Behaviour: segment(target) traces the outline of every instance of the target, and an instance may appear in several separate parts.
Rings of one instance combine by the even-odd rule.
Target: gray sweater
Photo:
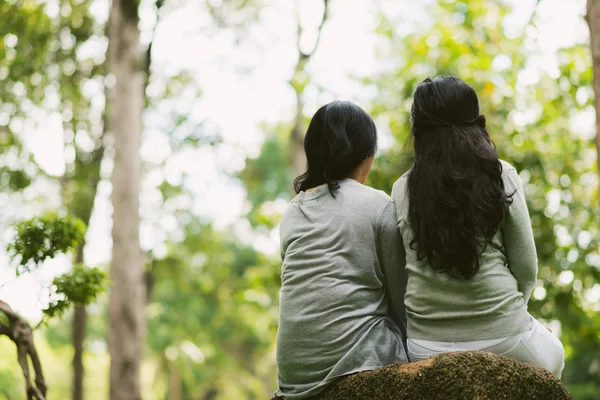
[[[414,233],[408,223],[408,198],[406,187],[409,171],[395,183],[392,194],[397,210],[397,221],[406,254],[406,268],[408,272],[408,284],[405,299],[409,338],[447,342],[455,342],[505,338],[528,330],[532,327],[526,305],[536,283],[537,269],[537,258],[533,234],[521,180],[515,169],[509,163],[501,161],[503,169],[502,176],[507,194],[515,192],[512,203],[506,216],[504,225],[493,239],[494,247],[488,246],[482,255],[480,269],[474,277],[469,280],[458,279],[432,269],[425,260],[418,260],[416,253],[409,245]],[[502,246],[501,250],[495,249]]]
[[[282,218],[280,229],[282,260],[279,327],[277,337],[277,360],[279,388],[275,395],[291,399],[300,399],[316,395],[335,379],[344,375],[406,361],[402,332],[405,328],[404,297],[406,278],[404,270],[404,251],[396,225],[395,208],[390,196],[349,179],[340,181],[340,187],[332,196],[325,185],[309,193],[301,192],[289,205]]]

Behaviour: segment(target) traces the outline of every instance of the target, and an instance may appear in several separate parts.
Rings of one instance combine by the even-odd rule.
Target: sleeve
[[[384,284],[386,296],[388,300],[388,314],[396,323],[400,328],[405,338],[406,336],[406,315],[404,301],[406,290],[407,280],[405,253],[402,239],[397,227],[395,205],[391,200],[383,211],[379,219],[378,227],[377,250],[377,255],[384,277]]]
[[[508,261],[508,266],[518,283],[518,289],[523,295],[524,300],[526,305],[536,284],[537,274],[537,255],[531,223],[525,198],[523,185],[521,180],[515,169],[512,168],[505,172],[504,181],[507,194],[513,194],[512,198],[513,202],[509,207],[505,219],[503,228],[504,244]]]

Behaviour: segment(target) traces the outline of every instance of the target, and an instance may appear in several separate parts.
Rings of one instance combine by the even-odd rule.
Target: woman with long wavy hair
[[[405,317],[403,300],[406,281],[404,270],[404,252],[395,221],[395,208],[390,196],[364,185],[372,165],[377,146],[377,134],[375,125],[369,115],[354,103],[336,101],[318,109],[309,126],[304,143],[308,166],[307,171],[295,180],[296,197],[291,201],[282,217],[280,228],[281,252],[283,262],[281,275],[280,312],[276,353],[279,387],[275,395],[287,399],[304,399],[316,396],[334,381],[346,375],[407,361],[404,345]]]
[[[411,114],[415,156],[414,166],[395,183],[392,194],[396,204],[398,227],[402,236],[408,279],[405,301],[408,325],[408,351],[411,361],[424,359],[439,353],[468,350],[485,350],[544,367],[560,378],[564,364],[564,352],[561,342],[527,312],[527,304],[536,282],[537,270],[537,255],[522,182],[514,167],[499,159],[486,128],[484,115],[480,115],[478,97],[471,86],[456,77],[442,76],[424,80],[416,89]]]

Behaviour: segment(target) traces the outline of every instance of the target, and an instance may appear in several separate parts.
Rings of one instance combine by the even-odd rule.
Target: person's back
[[[295,180],[296,197],[289,205],[282,218],[280,230],[282,265],[279,326],[277,335],[278,397],[286,399],[302,399],[316,396],[335,380],[347,375],[407,361],[404,345],[406,320],[403,302],[406,280],[400,235],[396,226],[394,203],[386,194],[364,186],[373,162],[377,141],[376,129],[372,120],[360,107],[348,102],[333,102],[319,109],[310,123],[304,143],[308,163],[307,172]]]
[[[527,310],[527,301],[536,281],[537,261],[533,242],[526,237],[516,237],[511,233],[507,239],[517,242],[510,249],[520,252],[522,256],[517,265],[517,253],[513,257],[513,273],[509,268],[507,251],[504,245],[503,231],[499,230],[493,235],[491,245],[486,246],[480,256],[480,268],[470,279],[462,279],[430,268],[428,259],[419,258],[416,250],[409,245],[415,234],[410,227],[408,214],[409,202],[407,188],[408,172],[396,182],[393,189],[393,194],[398,210],[398,225],[403,238],[410,284],[407,288],[405,300],[410,337],[415,339],[451,342],[460,342],[501,338],[515,335],[531,328],[530,316]],[[502,160],[502,177],[507,193],[516,193],[519,187],[515,168]],[[513,202],[513,211],[523,204]],[[519,289],[519,282],[514,274],[518,276],[521,284]],[[527,212],[526,208],[520,212]]]
[[[394,219],[395,207],[389,196],[362,185],[351,179],[341,180],[333,198],[326,185],[310,193],[301,192],[290,204],[282,218],[280,232],[283,256],[280,321],[277,339],[280,386],[288,398],[293,394],[307,395],[321,389],[337,377],[406,360],[400,331],[389,317],[384,288],[383,266],[379,265],[377,251],[382,252],[378,230],[382,220]]]
[[[450,351],[484,350],[504,355],[544,367],[560,378],[564,362],[564,353],[561,342],[527,312],[527,303],[536,283],[537,269],[537,255],[522,183],[515,169],[509,164],[499,160],[494,145],[486,129],[485,117],[479,114],[479,101],[473,88],[459,78],[443,76],[424,80],[416,89],[411,112],[412,132],[415,154],[413,168],[396,182],[392,195],[396,203],[398,227],[401,233],[406,257],[408,280],[405,302],[408,322],[407,347],[411,361]]]

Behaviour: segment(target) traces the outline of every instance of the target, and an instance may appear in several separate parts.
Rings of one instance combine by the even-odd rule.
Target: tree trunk
[[[306,159],[303,142],[304,140],[304,105],[302,97],[303,93],[296,89],[296,118],[294,127],[291,136],[291,150],[293,170],[296,177],[302,174],[306,171]]]
[[[112,231],[113,245],[110,277],[112,284],[109,301],[109,350],[111,355],[110,374],[110,400],[140,400],[140,371],[145,331],[144,311],[145,297],[142,256],[139,244],[139,199],[141,164],[139,152],[141,139],[145,76],[143,55],[139,50],[139,40],[137,0],[112,0],[109,28],[108,70],[115,82],[109,101],[108,131],[114,136],[114,164],[112,176],[113,227]]]
[[[168,379],[168,397],[167,395],[168,400],[182,400],[182,381],[178,366],[172,365],[169,370]]]
[[[80,305],[76,305],[74,309],[74,317],[72,325],[72,340],[74,348],[73,367],[73,400],[83,400],[83,391],[84,367],[83,363],[84,343],[87,320],[87,315],[85,306]]]
[[[590,31],[590,41],[593,66],[593,87],[595,95],[596,123],[596,136],[595,140],[597,152],[597,162],[598,172],[600,175],[600,0],[588,0],[587,3],[587,18],[586,16]]]
[[[83,400],[83,390],[84,368],[83,362],[84,344],[87,320],[87,313],[84,305],[75,305],[74,310],[74,315],[72,325],[72,342],[74,347],[73,368],[73,391],[72,396],[73,400]],[[83,262],[83,257],[84,241],[78,247],[77,251],[76,262],[78,264]]]
[[[92,153],[92,165],[87,167],[82,164],[78,159],[75,163],[75,172],[90,170],[89,175],[85,177],[87,179],[81,184],[88,184],[91,188],[91,195],[87,196],[84,191],[76,192],[68,205],[69,213],[81,219],[87,227],[90,220],[94,205],[97,190],[97,186],[100,179],[100,172],[101,164],[105,148],[101,147]],[[83,384],[85,372],[83,361],[84,350],[84,342],[86,334],[87,316],[87,312],[85,306],[75,304],[72,325],[72,342],[74,349],[74,355],[72,365],[73,371],[72,400],[84,400],[84,384]],[[84,256],[85,240],[79,244],[74,261],[75,265],[84,263]],[[65,186],[69,184],[74,184],[73,178],[65,181]]]
[[[99,144],[99,148],[92,152],[90,165],[85,165],[80,158],[76,158],[71,176],[65,176],[63,180],[63,195],[67,193],[65,200],[69,214],[76,216],[83,221],[85,225],[89,225],[97,191],[97,186],[100,179],[100,172],[104,151],[104,146]],[[85,306],[75,304],[72,325],[72,343],[74,348],[72,397],[73,400],[84,400],[84,376],[85,372],[83,363],[84,345],[87,321],[87,312]],[[84,263],[84,257],[85,239],[78,245],[74,261],[75,265]],[[90,190],[81,190],[82,185],[89,186]]]

